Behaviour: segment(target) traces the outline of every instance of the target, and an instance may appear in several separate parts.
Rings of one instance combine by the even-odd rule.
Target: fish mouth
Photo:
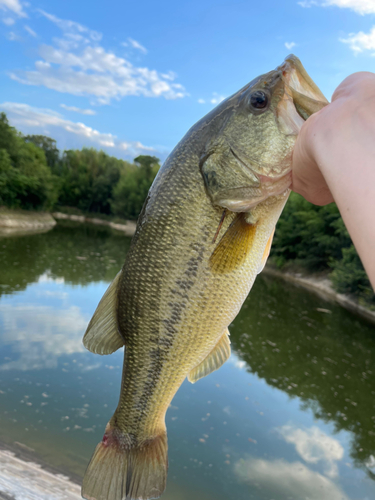
[[[292,54],[287,57],[281,66],[277,68],[280,73],[284,86],[284,95],[278,104],[277,109],[277,114],[280,126],[285,134],[297,135],[305,120],[314,113],[319,111],[328,104],[328,101],[318,87],[307,73],[300,60]]]
[[[270,73],[277,89],[284,87],[283,94],[276,107],[275,113],[277,118],[279,128],[284,135],[296,136],[309,116],[319,111],[328,104],[328,101],[320,90],[307,73],[299,59],[293,55],[289,55],[282,64]],[[226,194],[225,198],[217,196],[215,203],[234,212],[247,212],[269,198],[288,194],[292,183],[291,151],[280,163],[269,169],[266,175],[259,172],[260,168],[252,168],[252,161],[242,157],[241,152],[231,147],[232,153],[243,167],[251,172],[257,181],[249,189],[241,191],[241,196],[237,199],[237,190]]]

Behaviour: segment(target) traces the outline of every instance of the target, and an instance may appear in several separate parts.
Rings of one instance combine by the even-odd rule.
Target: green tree
[[[107,214],[111,214],[111,202],[114,188],[120,177],[120,171],[127,162],[108,155],[102,151],[98,151],[94,149],[83,148],[82,150],[69,150],[64,152],[62,160],[62,183],[59,204],[76,207],[84,211],[95,212],[99,212]]]
[[[16,162],[20,145],[20,135],[14,127],[11,127],[5,113],[1,111],[0,116],[0,149],[6,150],[10,158],[11,162]]]
[[[158,158],[154,156],[144,155],[140,155],[134,159],[134,163],[139,166],[142,172],[148,181],[152,178],[152,181],[155,176],[153,174],[155,168],[158,170],[160,167],[159,161],[160,162],[159,158]]]
[[[368,303],[375,303],[375,297],[368,278],[361,262],[344,224],[337,207],[334,203],[321,207],[313,205],[296,193],[292,193],[277,225],[271,255],[271,259],[280,267],[290,264],[305,268],[309,271],[332,271],[331,276],[335,289],[342,293],[350,293],[356,295]]]
[[[114,190],[114,198],[111,205],[113,213],[124,218],[133,219],[137,219],[152,183],[160,167],[158,158],[149,156],[139,156],[133,161],[140,166],[133,166],[122,171],[120,179]]]
[[[19,188],[17,197],[22,208],[29,209],[42,208],[47,209],[52,208],[56,201],[58,196],[56,183],[51,171],[46,162],[44,151],[32,143],[23,143],[23,147],[19,150],[18,166],[17,164]]]
[[[329,259],[340,259],[342,255],[341,249],[351,246],[351,240],[343,223],[337,206],[333,204],[322,207],[315,206],[308,202],[301,196],[291,192],[290,198],[278,222],[272,251],[272,255],[278,266],[282,267],[287,261],[292,261],[305,267],[311,271],[320,271],[328,268]]]
[[[11,207],[17,207],[29,209],[51,208],[57,199],[57,191],[56,184],[50,169],[47,164],[44,151],[32,143],[26,142],[21,134],[16,131],[16,129],[10,126],[5,113],[0,113],[0,202],[5,205]]]
[[[4,149],[0,149],[0,205],[3,205],[11,207],[16,205],[17,194],[13,180],[15,172],[8,152]]]
[[[333,271],[331,274],[331,278],[334,286],[339,293],[348,293],[356,295],[363,298],[368,301],[375,302],[375,296],[370,285],[366,272],[353,244],[348,248],[344,248],[342,251],[342,259],[338,260],[339,261],[332,260],[330,264]]]
[[[27,135],[25,138],[25,142],[31,142],[44,151],[47,163],[47,164],[51,169],[52,172],[56,174],[59,173],[59,159],[60,153],[56,145],[56,141],[49,137],[41,135]]]

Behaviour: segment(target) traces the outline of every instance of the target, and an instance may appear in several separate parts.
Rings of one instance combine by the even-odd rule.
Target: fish
[[[292,154],[298,132],[307,118],[324,107],[328,102],[295,55],[290,55],[276,69],[258,77],[221,103],[193,126],[173,150],[158,173],[144,203],[125,263],[103,296],[87,328],[83,342],[89,351],[103,355],[112,353],[124,345],[124,365],[119,403],[107,426],[102,440],[96,447],[83,480],[82,495],[86,500],[146,500],[160,497],[166,486],[168,464],[165,416],[172,399],[185,378],[194,383],[221,367],[230,356],[231,351],[228,327],[237,315],[255,280],[267,261],[276,224],[290,193]]]

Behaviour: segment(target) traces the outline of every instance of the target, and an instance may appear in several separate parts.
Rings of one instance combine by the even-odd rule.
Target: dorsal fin
[[[117,319],[117,292],[119,280],[121,276],[122,270],[116,276],[104,294],[97,307],[84,335],[83,342],[84,346],[91,352],[99,354],[111,354],[124,345],[124,341],[118,330]]]
[[[257,274],[261,273],[262,272],[264,268],[266,263],[269,256],[275,231],[275,228],[274,228],[269,238],[264,251],[262,258],[261,263],[258,270]]]
[[[228,328],[220,338],[218,342],[213,349],[201,363],[191,370],[188,376],[188,380],[193,383],[211,373],[221,367],[230,356],[231,352]]]
[[[211,269],[214,272],[223,274],[232,271],[241,265],[245,260],[248,253],[251,249],[256,231],[256,225],[247,223],[245,219],[246,214],[242,213],[237,214],[218,244],[212,254],[209,261]]]

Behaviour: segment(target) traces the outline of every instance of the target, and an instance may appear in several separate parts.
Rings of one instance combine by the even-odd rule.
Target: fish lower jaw
[[[262,186],[262,190],[267,196],[267,198],[271,196],[277,196],[283,193],[291,188],[292,184],[292,172],[290,168],[287,173],[283,175],[276,178],[265,176],[261,176]]]
[[[247,212],[269,198],[289,193],[289,191],[292,185],[292,173],[290,169],[286,174],[277,178],[274,178],[266,176],[260,176],[262,183],[259,192],[259,196],[248,199],[237,200],[225,199],[217,200],[216,204],[233,212]]]

